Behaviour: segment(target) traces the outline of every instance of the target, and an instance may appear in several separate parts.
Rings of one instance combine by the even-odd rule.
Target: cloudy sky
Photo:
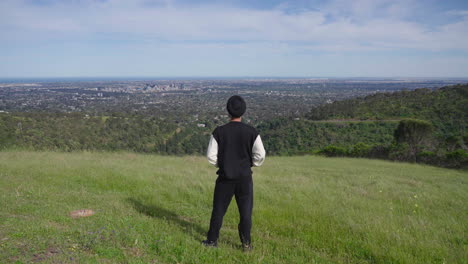
[[[301,0],[291,1],[269,0],[228,0],[224,1],[208,0],[195,1],[185,0],[0,0],[0,77],[44,77],[111,76],[184,77],[202,76],[209,77],[258,76],[351,77],[468,77],[468,1],[464,0]]]

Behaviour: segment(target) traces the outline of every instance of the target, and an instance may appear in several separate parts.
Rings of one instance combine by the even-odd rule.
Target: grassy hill
[[[203,248],[200,244],[208,228],[216,170],[209,166],[202,156],[173,157],[127,153],[73,153],[0,151],[0,263],[7,263],[275,263],[466,263],[467,259],[468,180],[466,172],[419,165],[362,159],[310,157],[269,157],[263,167],[254,169],[254,182],[255,196],[252,234],[254,246],[253,252],[244,255],[238,247],[237,224],[238,213],[234,200],[225,218],[218,249]],[[68,215],[71,210],[91,209],[97,212],[92,217],[74,219]]]

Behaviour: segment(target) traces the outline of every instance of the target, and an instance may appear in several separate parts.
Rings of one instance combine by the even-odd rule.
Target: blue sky
[[[0,77],[14,77],[144,76],[151,77],[204,76],[208,77],[263,76],[342,77],[468,77],[468,1],[418,0],[298,0],[294,1],[264,0],[191,1],[187,0],[0,0]]]

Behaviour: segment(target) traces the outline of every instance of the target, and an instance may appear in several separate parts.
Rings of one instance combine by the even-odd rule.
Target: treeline
[[[203,128],[180,128],[176,122],[164,120],[157,117],[152,117],[137,115],[128,115],[116,114],[109,116],[91,116],[80,113],[20,113],[8,114],[2,113],[0,117],[0,149],[13,148],[22,148],[38,150],[60,150],[65,151],[88,150],[104,150],[108,151],[125,150],[140,152],[167,154],[187,154],[202,153],[205,149],[209,136]]]
[[[398,125],[398,121],[341,121],[319,122],[304,120],[277,119],[267,122],[263,122],[256,127],[260,132],[266,148],[270,154],[285,155],[292,155],[304,153],[312,153],[325,147],[331,145],[346,147],[351,146],[360,142],[370,145],[384,144],[388,142],[392,141],[394,131]]]
[[[360,157],[386,159],[401,161],[424,163],[438,166],[454,168],[464,168],[468,167],[468,153],[464,147],[459,145],[461,142],[451,142],[451,144],[442,144],[436,141],[431,134],[433,130],[432,124],[426,121],[414,119],[402,119],[394,132],[394,139],[390,143],[371,145],[360,142],[353,145],[340,146],[332,145],[327,146],[314,153],[325,155],[331,157]]]
[[[464,137],[467,130],[468,110],[468,84],[461,84],[459,85],[445,87],[433,90],[424,88],[411,91],[402,91],[390,93],[378,93],[364,97],[334,102],[330,104],[325,104],[314,108],[306,115],[309,120],[347,119],[372,120],[380,120],[412,118],[430,121],[434,128],[434,132],[436,136],[445,138],[453,136],[460,137]]]
[[[351,99],[322,105],[314,108],[306,116],[306,120],[292,120],[288,119],[268,121],[260,126],[264,132],[269,149],[278,154],[294,154],[304,152],[323,154],[329,156],[344,156],[377,158],[415,162],[420,162],[449,167],[466,167],[468,163],[467,145],[468,139],[467,129],[468,111],[468,84],[446,87],[435,90],[423,89],[390,93],[380,93],[362,98]]]
[[[216,124],[206,123],[207,127],[198,127],[196,122],[180,125],[174,120],[135,114],[129,115],[116,113],[108,116],[95,116],[79,113],[20,113],[0,114],[0,149],[13,148],[22,148],[38,150],[60,150],[65,151],[88,150],[104,150],[108,151],[125,150],[140,152],[166,154],[205,154],[208,140]],[[305,120],[288,123],[288,119],[277,119],[268,123],[259,124],[257,128],[261,133],[269,154],[278,155],[289,155],[307,153],[332,144],[347,145],[362,142],[369,144],[379,144],[387,142],[392,139],[393,132],[398,122],[338,122],[334,123],[314,122]]]

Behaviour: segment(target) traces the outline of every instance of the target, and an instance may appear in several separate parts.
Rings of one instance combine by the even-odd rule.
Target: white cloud
[[[60,1],[50,5],[32,5],[22,1],[3,0],[0,5],[0,32],[7,39],[35,40],[39,39],[90,40],[113,35],[137,41],[163,41],[180,42],[195,41],[209,43],[237,41],[246,42],[280,42],[292,44],[305,50],[313,49],[330,51],[412,49],[436,51],[453,50],[468,51],[468,18],[465,11],[450,11],[454,15],[462,15],[459,21],[432,29],[426,25],[409,21],[405,18],[411,15],[411,11],[415,6],[415,2],[406,0],[335,0],[315,11],[303,10],[293,13],[285,12],[283,6],[267,10],[262,10],[213,5],[206,5],[193,8],[178,5],[172,1],[143,0],[133,1],[118,0],[100,1],[87,0],[77,1]],[[326,21],[329,16],[334,18],[330,21]]]

